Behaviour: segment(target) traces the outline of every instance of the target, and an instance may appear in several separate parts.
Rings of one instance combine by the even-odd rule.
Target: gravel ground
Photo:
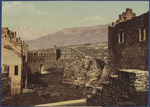
[[[6,99],[8,100],[2,101],[1,102],[2,106],[31,106],[41,104],[43,104],[57,102],[70,100],[74,100],[84,98],[91,92],[87,90],[82,88],[70,86],[66,84],[62,84],[62,72],[58,70],[54,70],[52,71],[51,71],[47,74],[43,74],[38,76],[38,79],[34,79],[35,81],[27,85],[30,89],[31,90],[27,92],[29,93],[23,93],[19,95],[12,96],[8,96],[11,97]],[[23,91],[26,92],[28,91]]]

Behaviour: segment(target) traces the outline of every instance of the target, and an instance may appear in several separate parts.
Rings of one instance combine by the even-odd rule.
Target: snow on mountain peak
[[[21,37],[21,39],[26,41],[29,40],[33,40],[41,37],[47,35],[51,33],[52,32],[47,31],[34,29],[29,27],[30,26],[23,25],[25,26],[22,26],[18,28],[13,29],[12,31],[16,31],[17,33],[17,37]]]

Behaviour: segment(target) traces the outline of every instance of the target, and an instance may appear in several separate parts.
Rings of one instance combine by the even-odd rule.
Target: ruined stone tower
[[[2,71],[1,73],[2,75],[6,73],[8,74],[8,77],[6,78],[10,78],[11,82],[11,88],[10,90],[12,95],[16,94],[20,94],[21,93],[21,89],[23,85],[25,85],[26,74],[27,70],[25,69],[27,65],[27,59],[28,45],[23,42],[25,41],[20,40],[20,37],[16,37],[16,32],[10,31],[7,27],[3,27],[2,29],[1,36],[2,34],[1,41],[2,45],[1,46],[2,55],[1,56],[1,67]],[[6,65],[8,68],[7,72],[3,69]]]

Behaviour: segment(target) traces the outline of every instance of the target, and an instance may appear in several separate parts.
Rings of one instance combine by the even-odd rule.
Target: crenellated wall
[[[3,27],[2,30],[1,34],[2,38],[1,36],[1,41],[2,47],[9,46],[11,48],[12,48],[13,51],[19,55],[21,55],[23,52],[23,55],[27,55],[28,50],[28,46],[27,43],[26,45],[24,41],[19,38],[21,37],[16,37],[16,32],[10,31],[7,27]]]
[[[135,17],[137,15],[131,11],[133,10],[129,8],[127,8],[125,13],[124,11],[123,13],[119,15],[119,19],[115,22],[112,22],[112,26],[114,27],[116,25],[120,23],[131,19]]]
[[[134,18],[120,23],[115,26],[109,26],[108,31],[108,43],[109,63],[111,67],[112,71],[114,71],[118,69],[135,69],[144,70],[148,70],[148,61],[149,43],[148,45],[149,39],[149,12],[148,12]],[[122,35],[122,38],[120,38],[120,35]]]
[[[55,53],[41,52],[31,52],[29,53],[28,54],[28,62],[29,72],[33,74],[35,74],[35,72],[41,73],[42,71],[41,72],[41,68],[43,65],[43,70],[46,70],[52,66],[54,65],[52,64],[56,61],[56,57]]]
[[[63,67],[67,64],[65,63],[69,63],[73,62],[73,61],[78,59],[79,58],[75,58],[69,59],[71,58],[61,59],[57,59],[56,55],[57,57],[56,53],[46,52],[29,52],[28,55],[28,65],[29,73],[33,74],[38,73],[42,73],[40,72],[48,70],[56,65],[59,65]]]
[[[127,8],[125,13],[124,11],[123,14],[119,16],[119,20],[115,21],[117,22],[112,24],[114,25],[108,27],[108,42],[109,64],[111,75],[109,75],[109,80],[105,82],[100,86],[94,89],[92,94],[88,96],[87,101],[87,105],[90,106],[148,106],[149,77],[149,73],[148,69],[149,69],[148,63],[149,55],[149,12],[148,12],[136,17],[134,13],[132,13],[132,10]]]
[[[74,61],[75,60],[82,58],[84,58],[85,54],[79,51],[72,48],[64,47],[57,47],[55,46],[53,51],[51,52],[45,52],[41,51],[35,52],[28,52],[28,61],[29,71],[31,74],[35,74],[36,72],[40,73],[45,70],[45,71],[55,66],[55,65],[59,65],[63,67],[65,67],[67,63],[68,64]]]
[[[25,66],[27,66],[27,58],[28,46],[25,42],[20,39],[20,37],[16,37],[16,32],[10,31],[7,27],[3,27],[1,31],[1,48],[2,52],[1,57],[1,68],[3,72],[1,72],[2,74],[5,73],[4,68],[3,70],[3,66],[7,66],[8,68],[8,75],[11,80],[11,93],[12,95],[19,94],[21,93],[22,85],[23,83],[22,78],[26,76],[27,69],[26,71]]]

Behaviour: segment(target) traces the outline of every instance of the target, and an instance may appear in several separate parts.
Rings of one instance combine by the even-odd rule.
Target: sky
[[[100,25],[109,24],[116,21],[119,17],[120,13],[125,12],[126,8],[132,8],[133,12],[137,14],[135,15],[138,16],[149,11],[149,2],[147,1],[3,1],[2,4],[2,26],[5,27],[9,27],[9,29],[13,29],[18,28],[22,26],[27,26],[31,28],[45,30],[53,32],[56,31],[66,28],[75,27],[84,27]]]

